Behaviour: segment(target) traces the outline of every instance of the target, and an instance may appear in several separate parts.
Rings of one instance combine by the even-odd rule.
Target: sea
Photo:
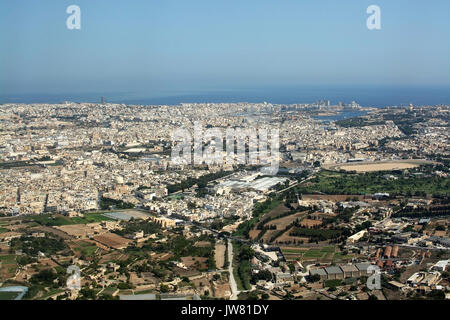
[[[64,101],[100,103],[102,95],[108,103],[117,103],[143,105],[178,105],[182,103],[197,103],[246,102],[255,103],[266,102],[276,104],[292,104],[313,103],[319,100],[330,100],[331,104],[338,104],[338,102],[348,103],[355,101],[362,106],[380,108],[390,106],[427,105],[450,105],[450,84],[446,86],[360,86],[313,86],[270,88],[218,90],[203,92],[192,92],[180,94],[160,94],[149,92],[106,92],[84,93],[39,93],[17,94],[0,93],[0,104],[13,103],[60,103]]]
[[[336,113],[338,114],[323,116],[319,115],[315,116],[312,116],[312,118],[325,122],[337,121],[361,116],[367,114],[367,111],[361,110],[355,110],[349,111],[343,110],[343,111]]]

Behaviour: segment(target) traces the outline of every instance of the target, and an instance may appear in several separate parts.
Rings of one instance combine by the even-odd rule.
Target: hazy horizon
[[[374,1],[356,0],[342,2],[332,1],[240,1],[214,2],[201,0],[193,2],[177,1],[90,1],[45,0],[37,2],[0,1],[0,26],[3,30],[4,44],[0,53],[0,96],[10,100],[16,96],[34,94],[36,99],[41,95],[83,95],[87,93],[102,95],[128,93],[124,100],[160,99],[166,97],[222,95],[228,97],[227,93],[247,92],[242,97],[282,101],[281,92],[286,91],[285,101],[291,101],[303,96],[286,92],[294,88],[321,87],[323,92],[317,92],[318,98],[332,99],[340,94],[327,95],[326,88],[341,87],[385,87],[408,88],[413,97],[392,96],[392,103],[414,103],[414,88],[434,88],[441,92],[435,101],[449,103],[450,99],[444,90],[450,87],[450,43],[444,39],[450,39],[450,1],[438,0],[431,3],[400,0],[395,2],[383,0],[375,1],[381,9],[381,30],[368,30],[366,26],[367,8]],[[69,30],[66,26],[66,8],[74,3],[81,8],[81,30]],[[357,100],[361,93],[356,92],[355,97],[345,96]],[[305,96],[306,100],[312,99],[315,94]]]
[[[193,92],[170,95],[154,95],[150,93],[122,92],[97,92],[52,94],[46,93],[36,93],[9,95],[0,95],[0,104],[11,103],[59,103],[64,101],[100,103],[102,97],[109,103],[116,103],[149,105],[153,104],[176,105],[183,103],[193,103],[248,102],[252,103],[263,102],[278,104],[312,103],[318,100],[325,99],[330,100],[333,105],[339,102],[347,103],[355,101],[364,106],[383,107],[387,106],[416,105],[433,105],[450,104],[450,90],[446,87],[426,87],[380,86],[360,87],[352,86],[348,87],[344,86],[306,86],[294,88],[285,87],[279,88],[260,88],[237,90],[202,92]]]

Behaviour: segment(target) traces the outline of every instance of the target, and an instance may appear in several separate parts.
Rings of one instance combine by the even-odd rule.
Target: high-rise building
[[[101,98],[101,104],[104,104],[105,102],[105,100],[103,96]]]

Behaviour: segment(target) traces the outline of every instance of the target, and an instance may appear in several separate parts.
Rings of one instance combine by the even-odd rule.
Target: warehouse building
[[[344,265],[340,267],[343,272],[344,276],[344,278],[350,278],[359,277],[360,275],[360,271],[354,266],[356,265]]]
[[[340,267],[334,266],[330,266],[332,267],[326,267],[325,270],[328,276],[328,279],[342,279],[344,278],[344,274]]]
[[[329,280],[351,278],[355,278],[370,275],[367,270],[373,264],[367,263],[359,263],[355,264],[349,264],[338,266],[331,266],[324,268],[311,269],[309,272],[310,276],[317,275],[319,276],[321,280]]]
[[[368,268],[372,265],[369,263],[356,263],[355,265],[356,267],[359,271],[360,272],[360,276],[366,276],[371,274],[369,273],[368,272]]]
[[[318,268],[320,269],[314,269],[310,270],[310,276],[316,275],[320,275],[319,276],[321,280],[326,280],[328,275],[327,275],[326,271],[322,268]]]

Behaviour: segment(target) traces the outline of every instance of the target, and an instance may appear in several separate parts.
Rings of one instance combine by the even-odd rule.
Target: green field
[[[10,230],[0,227],[0,234],[3,233],[7,232]]]
[[[310,248],[306,250],[300,248],[296,249],[294,248],[290,248],[282,249],[283,254],[288,258],[293,259],[297,258],[308,259],[316,259],[325,258],[336,251],[334,246],[324,246],[326,247],[318,248]]]
[[[290,248],[288,249],[282,249],[282,252],[285,254],[300,254],[300,255],[304,253],[305,251],[306,250],[298,249],[294,249]]]
[[[245,289],[242,283],[242,281],[240,277],[239,276],[237,267],[234,267],[233,265],[233,273],[236,283],[237,287],[239,291],[244,291]]]
[[[80,224],[95,223],[105,221],[114,221],[114,220],[110,218],[103,215],[103,213],[87,213],[83,218],[79,217],[75,217],[70,219],[76,224]]]
[[[0,257],[0,262],[2,262],[4,264],[13,264],[17,263],[15,261],[15,255],[3,255],[1,256]]]
[[[103,215],[103,213],[88,213],[83,217],[75,217],[71,218],[59,215],[41,215],[29,217],[26,218],[26,221],[35,222],[41,225],[48,226],[58,226],[69,225],[82,224],[95,223],[103,221],[112,221],[114,220]]]
[[[241,246],[239,243],[233,242],[233,273],[236,283],[238,290],[241,291],[246,290],[245,286],[241,277],[239,273],[239,268],[242,261],[239,261],[238,254],[240,250]]]
[[[61,216],[41,215],[37,216],[27,217],[26,220],[27,221],[35,222],[41,225],[50,226],[57,226],[68,225],[73,224],[69,218]]]
[[[295,259],[296,257],[304,259],[325,259],[332,260],[330,259],[337,260],[348,260],[354,257],[351,254],[344,255],[340,252],[335,252],[335,247],[331,246],[319,248],[310,248],[309,250],[291,249],[283,249],[283,254],[288,258]]]
[[[179,200],[183,198],[183,195],[179,194],[175,194],[168,196],[168,199],[173,200]]]
[[[408,195],[421,195],[426,194],[431,195],[435,194],[446,195],[450,194],[450,179],[436,176],[423,177],[413,176],[404,176],[398,173],[391,173],[399,179],[395,180],[389,180],[384,178],[385,172],[372,172],[356,174],[354,173],[347,173],[322,170],[307,185],[295,187],[295,191],[299,193],[312,193],[319,192],[327,194],[371,194],[379,192],[385,192],[393,194]]]
[[[58,288],[55,288],[50,290],[41,297],[38,299],[43,300],[44,300],[56,294],[58,294],[63,292],[66,291]]]
[[[340,252],[336,252],[334,255],[334,259],[337,260],[347,260],[353,258],[353,255],[344,255]]]
[[[322,258],[323,256],[327,254],[327,253],[321,250],[311,249],[310,249],[303,254],[303,258]]]
[[[19,294],[18,292],[0,292],[0,300],[14,300]]]
[[[234,232],[234,236],[244,236],[248,239],[248,234],[251,229],[259,222],[260,218],[264,216],[264,215],[277,207],[281,202],[277,197],[273,199],[269,199],[263,202],[256,203],[253,208],[253,212],[252,217],[250,220],[245,221],[239,225],[238,229]]]
[[[328,287],[336,287],[341,285],[343,280],[337,279],[331,279],[333,280],[328,280],[325,282],[325,286]]]
[[[86,257],[90,257],[94,255],[98,248],[94,245],[86,242],[81,242],[77,243],[78,246],[73,249],[78,252],[79,252]]]

